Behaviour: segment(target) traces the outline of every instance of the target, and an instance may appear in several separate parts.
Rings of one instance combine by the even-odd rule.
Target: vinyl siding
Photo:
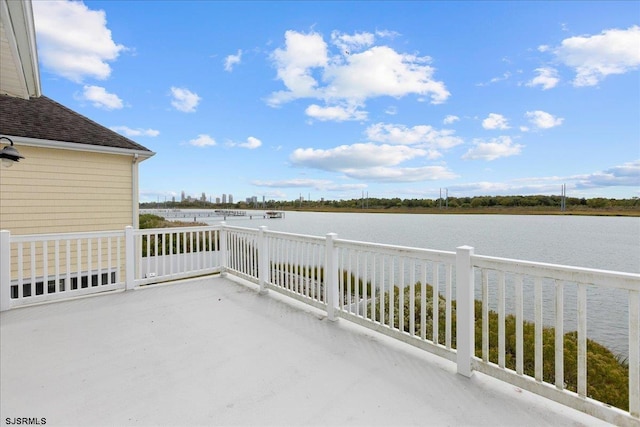
[[[121,230],[128,225],[132,225],[133,212],[138,210],[132,204],[132,156],[24,146],[17,147],[26,158],[10,168],[0,167],[0,229],[8,229],[14,235],[94,231]]]

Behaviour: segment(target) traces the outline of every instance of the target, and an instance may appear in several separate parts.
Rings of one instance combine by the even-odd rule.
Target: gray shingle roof
[[[149,149],[119,134],[44,96],[27,100],[15,97],[0,95],[0,134],[39,139],[127,149],[152,152]]]

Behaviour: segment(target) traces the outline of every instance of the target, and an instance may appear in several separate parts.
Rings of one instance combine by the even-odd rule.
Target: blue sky
[[[43,94],[158,153],[140,165],[140,201],[169,200],[183,191],[190,196],[214,198],[231,193],[237,201],[253,196],[274,200],[359,198],[364,191],[371,197],[437,198],[441,188],[451,196],[559,194],[564,183],[569,197],[640,197],[640,3],[635,1],[507,2],[330,2],[108,1],[63,2],[33,1]]]

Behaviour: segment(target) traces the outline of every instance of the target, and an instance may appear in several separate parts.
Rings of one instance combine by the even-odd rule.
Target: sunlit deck
[[[46,418],[46,425],[386,425],[554,425],[607,425],[603,421],[477,372],[469,379],[457,374],[453,363],[346,321],[329,322],[325,313],[272,292],[261,296],[255,285],[214,276],[162,285],[156,285],[132,291],[16,309],[1,313],[0,419],[29,417]]]

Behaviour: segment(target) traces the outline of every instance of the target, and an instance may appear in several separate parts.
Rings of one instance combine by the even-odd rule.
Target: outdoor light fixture
[[[6,137],[0,137],[0,140],[5,139],[9,141],[10,145],[5,146],[0,153],[0,158],[2,161],[3,166],[7,167],[11,167],[14,163],[19,161],[19,159],[24,159],[25,157],[19,154],[16,148],[13,147],[13,142],[10,138]]]

